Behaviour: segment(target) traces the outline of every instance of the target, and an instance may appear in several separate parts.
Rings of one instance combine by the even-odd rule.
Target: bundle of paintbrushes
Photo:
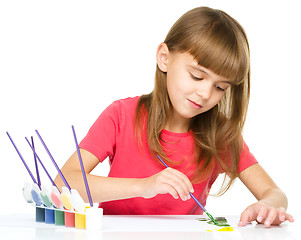
[[[62,189],[62,191],[59,190],[36,152],[32,136],[31,140],[31,144],[26,137],[26,140],[33,152],[37,177],[37,182],[17,147],[7,131],[8,136],[29,174],[34,184],[27,183],[26,181],[23,190],[23,195],[26,201],[35,207],[36,211],[36,221],[41,222],[69,227],[73,227],[81,229],[96,230],[101,230],[102,226],[103,209],[97,207],[97,205],[94,207],[82,160],[74,128],[72,125],[73,134],[85,185],[89,201],[89,205],[88,207],[76,189],[71,189],[66,179],[56,163],[48,148],[37,130],[36,133],[63,181],[65,185]],[[38,166],[38,162],[39,162],[52,184],[51,191],[41,183]]]

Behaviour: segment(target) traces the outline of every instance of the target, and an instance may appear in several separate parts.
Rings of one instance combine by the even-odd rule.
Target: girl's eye
[[[217,90],[221,91],[225,91],[225,89],[217,85],[214,86],[218,89]]]
[[[203,80],[203,78],[194,76],[194,75],[190,73],[190,74],[192,78],[193,79],[197,81]]]

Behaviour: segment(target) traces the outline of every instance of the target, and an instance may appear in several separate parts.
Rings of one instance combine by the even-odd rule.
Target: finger
[[[278,213],[280,223],[285,221],[286,219],[286,210],[282,207],[278,209],[279,215]]]
[[[167,187],[166,191],[168,194],[169,192],[170,196],[171,194],[174,199],[178,199],[179,197],[179,196],[176,190],[171,186],[167,184],[166,185],[166,189]]]
[[[172,186],[177,192],[183,201],[185,201],[190,198],[189,191],[189,189],[186,183],[182,177],[179,177],[179,175],[174,173],[174,171],[170,170],[164,174],[164,178],[162,180],[163,182]]]
[[[242,212],[238,225],[240,227],[246,226],[247,224],[247,223],[251,221],[252,213],[252,212],[249,207],[247,209]]]
[[[166,175],[159,177],[161,178],[160,180],[161,184],[164,184],[165,186],[161,193],[169,193],[173,195],[175,198],[175,195],[179,196],[183,201],[187,200],[187,199],[184,188],[183,187],[177,177],[171,174],[164,174]],[[175,191],[176,193],[173,192]],[[171,190],[172,189],[174,190]]]
[[[281,223],[287,220],[290,222],[294,222],[294,218],[290,214],[286,213],[286,210],[282,207],[278,209],[279,211],[279,219],[280,223]]]
[[[264,224],[266,227],[270,227],[271,225],[274,221],[278,215],[278,211],[274,208],[270,208],[269,211],[268,215],[264,223]]]
[[[268,213],[268,207],[264,206],[266,205],[261,205],[259,208],[257,217],[256,219],[258,223],[262,223],[267,217]]]
[[[294,222],[294,219],[292,215],[288,214],[286,214],[286,219],[290,222]]]
[[[176,175],[182,179],[184,181],[188,188],[188,191],[192,193],[194,192],[193,186],[191,182],[187,176],[181,172],[175,169],[171,169],[173,168],[169,169]]]
[[[189,192],[192,185],[190,181],[187,176],[177,170],[171,168],[167,168],[167,173],[172,174],[168,176],[172,178],[173,178],[176,184],[180,184],[178,185],[173,185],[173,187],[175,187],[178,192],[178,190],[180,191],[179,194],[182,200],[184,200],[184,201],[191,198]]]

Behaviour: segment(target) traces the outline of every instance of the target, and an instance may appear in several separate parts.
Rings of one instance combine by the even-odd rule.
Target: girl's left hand
[[[282,207],[278,208],[270,207],[264,203],[263,203],[259,201],[259,202],[253,204],[248,207],[242,212],[238,226],[241,227],[245,226],[248,222],[255,221],[255,220],[259,223],[263,223],[266,227],[270,227],[272,225],[279,225],[283,222],[287,220],[290,222],[294,221],[293,217],[289,214],[287,214],[285,209]]]

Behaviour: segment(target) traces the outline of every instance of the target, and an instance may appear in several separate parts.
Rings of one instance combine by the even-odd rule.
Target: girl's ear
[[[161,43],[158,47],[156,56],[157,64],[159,68],[162,72],[167,72],[167,63],[169,52],[168,46],[164,43]]]

